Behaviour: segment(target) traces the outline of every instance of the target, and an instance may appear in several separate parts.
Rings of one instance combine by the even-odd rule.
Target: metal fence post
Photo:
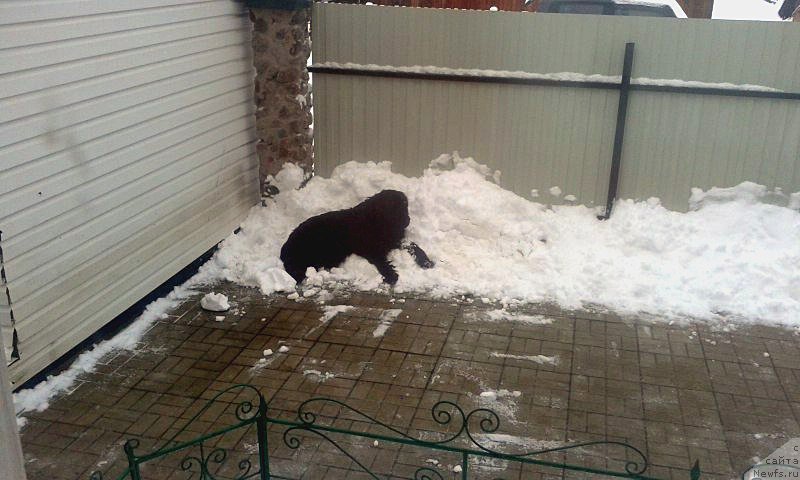
[[[626,43],[622,77],[621,81],[615,134],[611,168],[608,191],[606,209],[600,219],[609,219],[617,194],[622,153],[629,94],[635,44],[631,42]]]
[[[266,405],[262,397],[259,397],[260,403],[258,415],[256,423],[259,451],[260,480],[268,480],[271,478],[270,474],[267,429],[267,412]]]
[[[123,448],[127,458],[128,462],[130,476],[131,480],[142,480],[138,462],[135,453],[134,455],[134,450],[140,443],[136,440],[129,440],[125,443]]]

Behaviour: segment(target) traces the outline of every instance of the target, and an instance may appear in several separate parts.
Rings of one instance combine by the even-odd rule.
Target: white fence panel
[[[746,22],[471,11],[330,4],[316,4],[313,21],[314,58],[316,65],[351,64],[386,68],[420,66],[548,74],[565,72],[620,77],[626,42],[635,42],[634,82],[646,79],[687,80],[717,84],[758,85],[788,92],[800,92],[800,30],[790,23]],[[315,152],[318,171],[324,176],[344,161],[391,160],[396,171],[417,176],[432,158],[454,149],[503,172],[501,185],[527,197],[536,188],[544,201],[559,202],[545,193],[553,185],[588,205],[605,204],[619,91],[555,86],[528,86],[372,77],[319,73],[314,75],[315,121]],[[657,195],[668,208],[685,211],[691,187],[731,186],[747,180],[789,192],[800,191],[800,101],[659,92],[632,91],[630,98],[618,196],[641,199]]]

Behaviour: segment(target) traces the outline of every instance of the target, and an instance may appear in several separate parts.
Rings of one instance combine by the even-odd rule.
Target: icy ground
[[[302,171],[289,164],[272,180],[281,192],[265,206],[254,208],[239,233],[225,240],[216,256],[200,270],[208,279],[224,279],[260,288],[265,294],[295,290],[294,281],[283,271],[278,251],[288,235],[304,219],[330,210],[348,208],[385,188],[398,189],[408,195],[411,221],[406,238],[419,244],[437,263],[435,269],[420,270],[405,251],[394,251],[390,258],[400,272],[396,292],[422,292],[435,297],[470,295],[510,305],[519,302],[554,302],[566,308],[598,306],[624,314],[650,314],[666,318],[696,318],[800,325],[800,194],[785,195],[748,182],[728,189],[693,190],[688,214],[669,211],[660,206],[657,199],[618,202],[610,221],[597,221],[598,210],[580,206],[547,206],[521,197],[494,184],[497,172],[456,154],[436,158],[420,179],[391,173],[389,163],[348,163],[337,168],[329,179],[315,177],[301,190]],[[345,286],[364,290],[385,289],[376,270],[362,258],[350,257],[341,268],[312,273],[304,284],[304,296],[325,295],[329,290]]]

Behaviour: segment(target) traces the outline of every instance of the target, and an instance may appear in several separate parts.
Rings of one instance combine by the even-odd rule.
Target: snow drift
[[[623,313],[647,313],[669,317],[717,318],[722,315],[748,321],[800,324],[800,217],[797,193],[789,197],[748,182],[728,189],[693,190],[688,214],[665,210],[656,199],[618,202],[611,220],[597,221],[597,210],[581,206],[546,206],[518,196],[495,185],[498,172],[456,154],[438,157],[419,179],[392,173],[389,163],[347,163],[337,168],[329,179],[314,177],[303,189],[297,189],[304,178],[299,168],[288,164],[272,181],[282,191],[265,206],[254,208],[239,233],[228,238],[213,259],[202,268],[209,279],[223,279],[259,287],[265,294],[294,290],[294,281],[284,272],[279,257],[280,247],[292,230],[306,218],[334,209],[348,208],[383,189],[398,189],[408,195],[411,220],[406,237],[423,247],[437,264],[432,270],[420,270],[405,251],[395,251],[390,257],[400,273],[395,292],[422,292],[437,297],[468,294],[505,302],[555,302],[569,309],[595,304]],[[334,287],[338,284],[365,290],[382,288],[380,274],[362,258],[350,257],[341,267],[328,272],[312,272],[305,285]],[[774,198],[783,198],[785,206],[774,205]]]

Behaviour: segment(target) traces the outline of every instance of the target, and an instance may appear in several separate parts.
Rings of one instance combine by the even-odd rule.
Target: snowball
[[[289,351],[289,347],[285,346],[287,345],[283,345],[279,347],[278,351],[281,353],[285,353]]]
[[[228,297],[220,293],[220,294],[212,292],[205,295],[201,300],[201,307],[206,310],[214,312],[222,312],[226,311],[231,308],[228,302]]]

